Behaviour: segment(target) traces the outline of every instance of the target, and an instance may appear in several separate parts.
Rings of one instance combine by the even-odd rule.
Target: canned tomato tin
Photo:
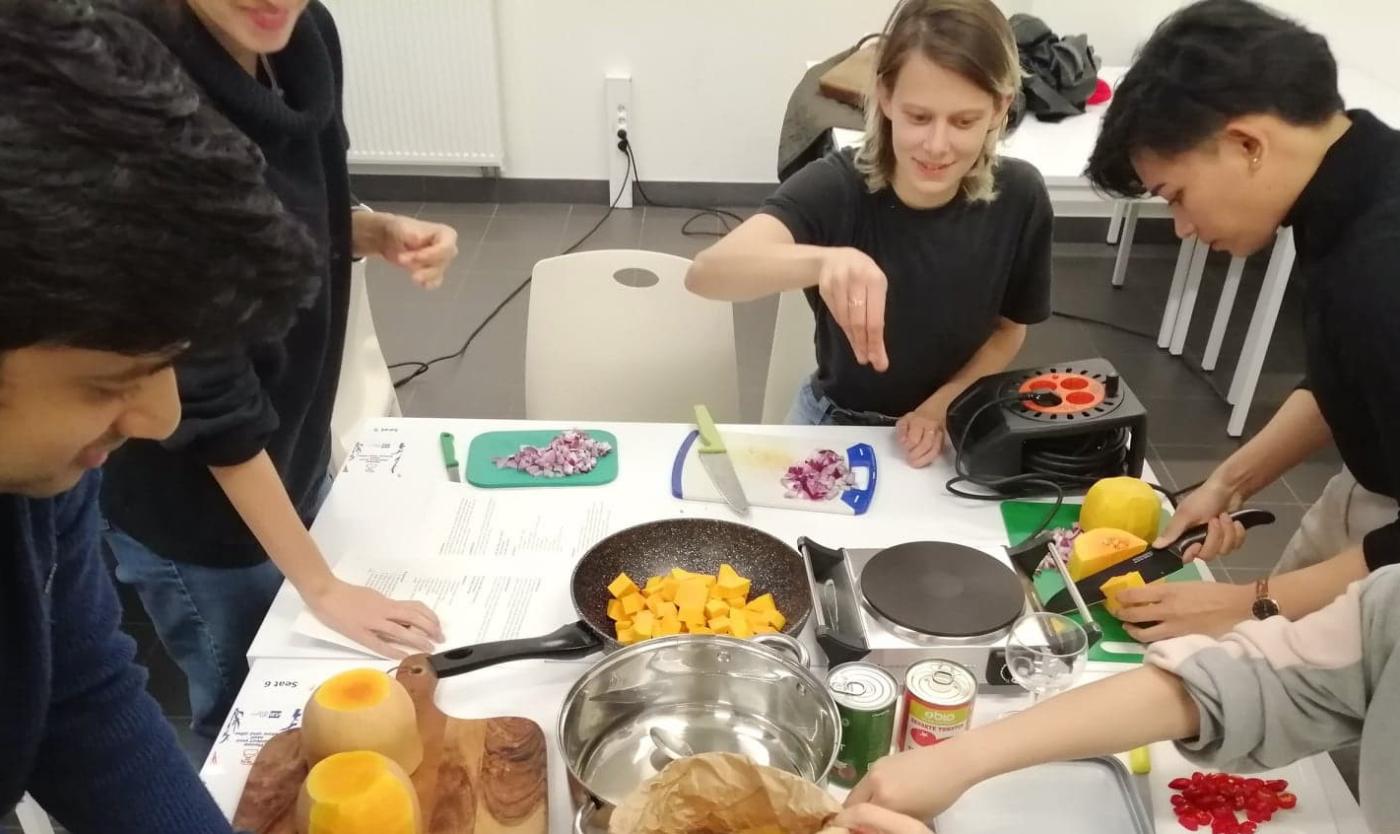
[[[901,750],[930,746],[959,734],[969,727],[977,691],[976,677],[965,667],[949,660],[931,659],[916,663],[909,668],[905,684],[905,711],[903,724],[899,737]]]
[[[839,709],[842,727],[841,745],[832,773],[832,781],[850,787],[863,778],[875,761],[889,754],[892,740],[898,703],[898,684],[895,678],[883,669],[870,663],[854,662],[835,667],[828,673],[827,684]]]

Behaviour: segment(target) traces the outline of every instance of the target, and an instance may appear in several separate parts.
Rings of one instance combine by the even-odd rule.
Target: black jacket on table
[[[320,285],[285,338],[230,354],[183,357],[175,366],[184,416],[175,434],[164,442],[128,442],[107,464],[102,508],[111,523],[168,559],[217,567],[241,567],[260,563],[267,557],[209,472],[209,467],[241,464],[267,450],[304,522],[310,519],[329,461],[329,429],[339,375],[348,310],[351,252],[350,195],[346,157],[348,141],[341,114],[342,55],[334,22],[321,3],[313,2],[297,23],[287,49],[270,56],[275,88],[245,72],[190,13],[166,35],[167,43],[216,108],[259,145],[267,161],[266,180],[287,208],[305,224],[325,255]],[[239,252],[208,252],[206,257],[239,257]]]
[[[1363,488],[1400,499],[1400,135],[1365,110],[1348,111],[1353,124],[1329,152],[1283,223],[1294,228],[1297,251],[1297,271],[1304,283],[1306,378],[1302,386],[1313,392],[1343,460]],[[1364,536],[1363,549],[1370,569],[1400,562],[1400,518]]]

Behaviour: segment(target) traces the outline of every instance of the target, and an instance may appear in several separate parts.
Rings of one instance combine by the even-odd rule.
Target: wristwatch
[[[1252,616],[1257,620],[1265,620],[1281,613],[1279,603],[1269,595],[1269,578],[1258,578],[1255,584],[1255,597],[1251,609]]]

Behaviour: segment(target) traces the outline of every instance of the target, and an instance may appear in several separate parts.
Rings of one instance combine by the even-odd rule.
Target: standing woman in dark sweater
[[[267,159],[267,182],[319,243],[324,263],[320,289],[285,338],[242,351],[193,356],[176,364],[184,419],[166,442],[133,442],[111,458],[103,491],[103,506],[111,527],[105,539],[116,559],[118,579],[136,588],[166,648],[187,675],[195,732],[213,739],[246,675],[246,651],[285,576],[320,620],[366,646],[395,657],[409,650],[429,651],[442,637],[437,617],[421,603],[393,601],[370,589],[335,579],[307,528],[318,510],[328,478],[330,424],[345,337],[352,256],[379,255],[407,269],[419,286],[436,287],[456,252],[456,233],[446,226],[352,208],[346,156],[348,139],[341,115],[342,55],[334,22],[324,6],[304,0],[190,0],[154,25],[212,104],[259,146]]]

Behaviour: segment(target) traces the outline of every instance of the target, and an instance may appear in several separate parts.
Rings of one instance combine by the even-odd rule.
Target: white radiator
[[[495,8],[494,0],[324,0],[336,19],[343,45],[345,69],[345,116],[351,139],[350,162],[357,163],[450,166],[501,166],[503,150]]]

